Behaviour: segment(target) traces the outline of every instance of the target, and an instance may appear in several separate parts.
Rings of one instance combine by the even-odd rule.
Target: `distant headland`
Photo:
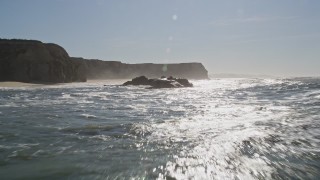
[[[84,82],[88,79],[129,79],[135,77],[144,75],[150,77],[170,76],[193,79],[208,79],[208,72],[201,63],[160,64],[145,63],[143,64],[128,64],[117,61],[106,61],[94,59],[87,59],[76,57],[70,57],[64,48],[56,44],[48,43],[42,43],[41,41],[33,40],[7,39],[0,39],[0,81],[36,82],[43,83],[56,83],[79,82]]]

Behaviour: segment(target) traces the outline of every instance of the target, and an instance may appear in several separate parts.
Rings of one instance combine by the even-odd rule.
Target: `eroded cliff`
[[[86,81],[86,77],[85,72],[82,63],[71,59],[66,51],[61,47],[55,44],[49,44],[43,43],[39,41],[23,40],[6,40],[0,39],[0,81],[9,81],[32,82],[39,82],[58,83],[63,82]]]
[[[200,63],[163,64],[154,64],[150,63],[140,64],[128,64],[115,61],[107,61],[69,57],[69,56],[65,49],[58,45],[50,43],[42,43],[41,41],[27,40],[12,40],[0,39],[0,81],[40,82],[57,83],[72,82],[79,81],[83,82],[87,79],[130,79],[135,77],[144,75],[150,78],[157,78],[161,76],[170,76],[193,79],[208,79],[208,73],[204,66]]]
[[[75,61],[79,61],[84,64],[87,72],[87,79],[129,79],[140,76],[146,76],[150,78],[158,78],[162,76],[171,76],[192,79],[208,79],[208,72],[205,68],[201,63],[191,63],[169,64],[155,64],[151,63],[137,64],[130,64],[122,63],[118,61],[105,61],[93,59],[71,58]]]

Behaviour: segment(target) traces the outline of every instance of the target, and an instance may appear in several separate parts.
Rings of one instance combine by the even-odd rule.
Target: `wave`
[[[20,89],[0,89],[0,139],[2,143],[0,149],[1,160],[0,165],[11,171],[40,163],[46,164],[49,156],[52,163],[62,168],[79,165],[77,170],[71,168],[72,178],[82,178],[82,173],[91,173],[92,178],[101,178],[108,174],[109,178],[124,177],[144,177],[151,179],[237,179],[284,179],[288,178],[313,179],[319,178],[320,166],[318,161],[320,140],[319,136],[320,88],[320,79],[237,78],[239,79],[219,79],[192,81],[194,88],[148,90],[142,87],[125,87],[94,82],[55,86]],[[32,178],[34,171],[30,170],[27,174]],[[21,144],[36,144],[36,146],[21,146]],[[69,174],[58,178],[70,178]],[[58,164],[63,159],[64,165]],[[11,177],[6,172],[6,177]]]

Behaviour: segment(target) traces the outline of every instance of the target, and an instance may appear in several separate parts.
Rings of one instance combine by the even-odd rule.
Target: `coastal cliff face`
[[[199,79],[208,79],[208,73],[204,66],[200,63],[163,64],[153,64],[149,63],[141,64],[128,64],[115,61],[107,61],[69,57],[68,53],[59,45],[48,43],[43,43],[39,41],[29,40],[10,40],[0,39],[0,81],[11,81],[48,83],[83,82],[89,79],[132,79],[132,78],[144,75],[150,78],[158,78],[162,76],[172,76],[180,78]]]
[[[150,63],[138,64],[129,64],[123,63],[116,61],[105,61],[93,59],[71,58],[72,60],[81,62],[85,67],[87,74],[87,79],[129,79],[140,76],[146,76],[150,78],[158,78],[162,76],[170,76],[183,78],[194,79],[208,79],[208,72],[205,68],[201,63],[191,63],[169,64],[154,64]]]
[[[79,62],[75,62],[71,60],[67,52],[61,47],[55,44],[49,44],[43,43],[39,41],[23,40],[4,40],[0,39],[0,81],[9,81],[32,82],[39,82],[58,83],[65,82],[82,81],[86,81],[86,77],[84,72],[83,65]]]

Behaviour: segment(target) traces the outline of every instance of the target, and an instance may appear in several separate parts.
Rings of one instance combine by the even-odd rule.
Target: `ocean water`
[[[217,79],[198,81],[193,81],[195,87],[176,89],[146,89],[142,86],[119,86],[120,82],[106,85],[104,82],[76,83],[51,86],[39,86],[19,88],[0,88],[0,179],[166,179],[320,179],[320,78],[294,78],[292,79]]]

